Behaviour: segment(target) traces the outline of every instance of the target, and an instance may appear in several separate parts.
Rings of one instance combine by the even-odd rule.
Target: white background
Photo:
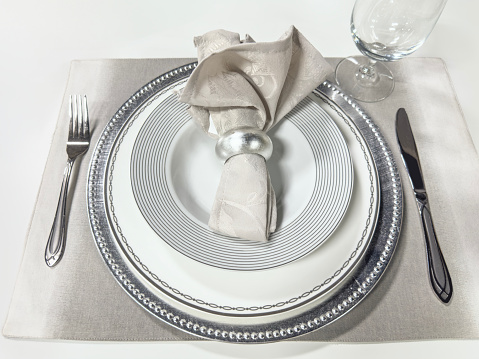
[[[250,33],[256,41],[274,41],[291,25],[295,25],[324,56],[341,57],[358,54],[349,34],[349,19],[354,0],[329,1],[325,0],[270,0],[216,1],[186,0],[182,1],[70,0],[0,0],[0,156],[2,171],[0,176],[1,206],[1,252],[2,294],[0,298],[0,325],[4,323],[21,258],[26,234],[62,99],[71,59],[124,58],[197,57],[191,38],[213,29],[222,28],[242,34]],[[479,358],[479,341],[440,341],[376,344],[283,343],[256,346],[234,345],[218,343],[92,343],[12,340],[0,337],[0,358],[124,358],[139,357],[164,358],[275,358],[362,357],[415,358]],[[469,0],[449,0],[436,28],[424,46],[411,56],[442,57],[446,62],[474,142],[479,147],[479,122],[476,108],[479,78],[478,64],[479,2]]]

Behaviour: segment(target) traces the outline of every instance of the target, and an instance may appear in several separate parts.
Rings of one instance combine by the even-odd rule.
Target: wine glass
[[[351,34],[357,47],[366,57],[349,57],[341,61],[336,68],[336,80],[341,89],[356,99],[365,102],[376,102],[382,100],[392,93],[394,86],[394,80],[392,72],[381,62],[396,61],[416,51],[425,41],[433,29],[443,10],[447,0],[356,0],[351,17]]]

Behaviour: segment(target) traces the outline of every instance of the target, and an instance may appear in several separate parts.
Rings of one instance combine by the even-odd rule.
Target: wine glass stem
[[[380,78],[376,70],[376,60],[368,58],[369,62],[365,65],[359,65],[356,74],[356,79],[360,86],[367,87],[375,86],[380,79]]]

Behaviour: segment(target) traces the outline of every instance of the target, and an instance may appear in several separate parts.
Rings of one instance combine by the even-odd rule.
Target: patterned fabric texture
[[[179,100],[190,105],[188,111],[192,117],[209,136],[216,138],[231,130],[247,127],[267,131],[277,124],[281,119],[328,76],[333,70],[320,54],[293,25],[277,42],[255,42],[248,34],[243,41],[238,34],[223,30],[212,31],[193,39],[197,48],[199,64],[192,74],[180,96]],[[209,219],[209,226],[215,231],[229,236],[258,241],[267,241],[270,233],[275,232],[277,213],[275,196],[264,158],[256,154],[239,154],[228,159],[225,164]]]

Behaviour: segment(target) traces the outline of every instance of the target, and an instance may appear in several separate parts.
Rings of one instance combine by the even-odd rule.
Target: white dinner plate
[[[123,215],[120,225],[125,233],[127,225],[138,239],[139,223],[147,223],[159,237],[180,253],[200,262],[220,268],[235,270],[253,270],[268,269],[286,264],[304,256],[317,248],[334,232],[346,212],[353,190],[353,165],[346,141],[335,122],[322,108],[314,96],[304,99],[270,134],[274,148],[272,158],[267,162],[270,175],[276,193],[278,213],[277,229],[266,243],[232,238],[212,232],[208,227],[209,212],[212,207],[223,165],[214,154],[215,141],[205,134],[192,120],[186,111],[187,105],[179,102],[175,93],[168,91],[141,106],[139,116],[132,116],[133,124],[120,134],[115,149],[116,157],[110,166],[110,182],[113,199],[111,209]],[[150,252],[156,240],[146,246]],[[142,213],[135,216],[129,211],[138,211]],[[181,86],[174,84],[170,88],[176,90]],[[130,206],[133,200],[137,203],[137,207]],[[144,220],[129,220],[144,216]],[[139,243],[132,247],[139,248]]]

